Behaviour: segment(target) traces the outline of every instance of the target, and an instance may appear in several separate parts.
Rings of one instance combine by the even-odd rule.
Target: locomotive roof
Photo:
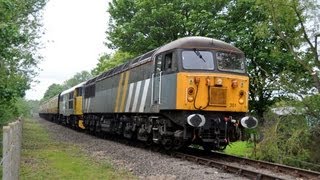
[[[243,53],[241,50],[225,42],[212,38],[203,37],[197,36],[192,36],[190,37],[184,37],[176,40],[164,45],[161,47],[150,51],[126,62],[126,63],[119,65],[111,69],[106,71],[95,77],[87,81],[86,84],[87,85],[91,84],[95,82],[114,75],[115,74],[119,73],[128,69],[134,67],[147,61],[150,61],[152,56],[159,53],[174,49],[185,48],[192,49],[196,48],[200,49],[204,48],[205,49],[214,49],[227,51],[231,51],[239,53]]]
[[[232,45],[217,39],[204,37],[196,36],[192,36],[190,37],[186,37],[178,39],[167,44],[161,47],[156,53],[159,53],[167,51],[172,49],[183,48],[206,48],[215,49],[232,51],[240,53],[244,53],[241,50],[233,46]]]

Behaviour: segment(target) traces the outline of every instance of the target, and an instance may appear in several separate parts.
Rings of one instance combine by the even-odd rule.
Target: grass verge
[[[21,161],[20,179],[135,179],[134,176],[127,172],[116,170],[107,162],[105,160],[97,161],[90,158],[75,145],[57,142],[50,138],[47,132],[41,127],[39,123],[33,120],[28,119],[24,120],[23,135],[22,156]]]
[[[249,158],[253,156],[254,144],[250,142],[244,141],[238,141],[230,144],[230,146],[226,146],[228,147],[223,151],[227,154],[238,156],[244,157],[248,157]]]

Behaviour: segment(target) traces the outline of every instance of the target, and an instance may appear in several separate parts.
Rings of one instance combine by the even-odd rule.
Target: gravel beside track
[[[226,173],[218,169],[211,168],[206,166],[198,165],[194,163],[170,157],[170,156],[155,152],[147,149],[135,147],[114,141],[98,138],[94,136],[80,132],[71,129],[45,120],[40,118],[35,118],[49,133],[51,137],[52,137],[59,142],[66,142],[78,145],[83,150],[90,156],[98,160],[105,159],[111,162],[114,167],[130,171],[141,179],[150,179],[155,180],[166,179],[170,180],[183,179],[203,180],[204,179],[246,179],[246,178]]]

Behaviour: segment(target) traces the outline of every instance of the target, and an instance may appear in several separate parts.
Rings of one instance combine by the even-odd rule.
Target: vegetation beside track
[[[228,146],[227,147],[224,152],[227,154],[243,157],[247,157],[248,158],[252,157],[254,149],[254,144],[250,142],[246,141],[237,141],[232,143]]]
[[[134,177],[130,173],[114,169],[111,164],[103,160],[98,162],[90,158],[75,145],[67,143],[61,143],[52,139],[46,131],[42,128],[38,122],[31,119],[26,119],[24,123],[23,132],[23,139],[22,152],[20,178],[23,179],[133,179]]]

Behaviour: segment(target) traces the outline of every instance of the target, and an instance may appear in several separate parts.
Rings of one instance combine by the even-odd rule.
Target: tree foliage
[[[76,73],[73,77],[67,80],[63,83],[63,89],[68,89],[74,86],[91,78],[92,78],[92,75],[87,71],[83,71]]]
[[[115,53],[111,55],[107,54],[104,55],[99,58],[99,61],[96,67],[93,69],[91,73],[94,75],[98,75],[119,65],[120,64],[121,64],[134,57],[129,53],[120,51],[116,51]]]
[[[42,102],[46,101],[62,92],[63,91],[68,89],[82,82],[84,82],[92,78],[92,75],[87,71],[83,71],[76,73],[73,77],[65,81],[61,84],[57,84],[55,83],[49,86],[44,95],[40,102]]]
[[[36,65],[39,60],[38,56],[36,53],[39,46],[37,39],[39,38],[39,26],[40,11],[44,6],[47,0],[0,0],[0,105],[0,121],[8,119],[10,116],[8,112],[15,113],[7,110],[14,108],[16,99],[25,95],[25,91],[29,88],[32,78],[35,74]]]
[[[310,126],[311,139],[310,144],[308,148],[310,151],[310,156],[312,161],[317,164],[320,164],[320,138],[319,140],[320,134],[320,105],[319,107],[320,101],[320,94],[316,94],[318,95],[309,96],[303,99],[303,101],[298,103],[300,108],[303,109],[303,115],[306,117],[308,125]]]
[[[55,84],[55,83],[51,85],[50,85],[46,91],[41,101],[43,102],[46,101],[62,92],[64,89],[65,88],[61,85],[59,84]]]
[[[268,119],[266,128],[264,130],[264,139],[258,144],[257,149],[257,158],[263,160],[301,167],[309,169],[320,170],[320,165],[318,168],[312,164],[306,162],[315,162],[313,158],[309,155],[310,143],[312,144],[311,133],[306,117],[302,114],[298,113],[279,116],[270,112],[266,114],[266,119]]]
[[[290,69],[283,75],[282,80],[287,92],[302,95],[310,94],[314,90],[313,92],[320,92],[320,73],[319,75],[320,63],[316,47],[312,40],[317,30],[315,26],[309,25],[315,23],[310,15],[310,11],[319,11],[319,4],[314,4],[315,1],[308,0],[304,1],[294,0],[272,0],[268,1],[258,1],[258,4],[264,7],[268,13],[268,19],[269,25],[273,30],[275,35],[277,36],[276,43],[283,43],[282,47],[291,54],[295,64],[297,64],[299,68]],[[296,70],[299,70],[305,73],[297,73]]]
[[[227,8],[228,10],[225,16],[221,17],[225,24],[222,28],[225,33],[220,37],[228,42],[232,42],[238,47],[245,52],[248,64],[248,70],[250,78],[250,108],[262,119],[264,113],[267,109],[268,106],[272,105],[281,94],[274,94],[275,91],[281,92],[281,84],[279,80],[280,77],[286,69],[294,68],[295,64],[292,61],[292,56],[283,47],[283,42],[277,42],[277,36],[272,27],[269,26],[268,15],[269,17],[268,11],[263,6],[257,5],[257,0],[239,0],[229,4]],[[292,25],[290,28],[294,29],[296,27]],[[244,18],[238,18],[239,16]]]
[[[110,42],[108,45],[112,48],[118,48],[123,51],[132,53],[133,55],[141,54],[156,48],[166,43],[179,38],[180,37],[196,35],[203,36],[216,36],[217,32],[217,28],[215,20],[218,16],[218,13],[222,11],[225,6],[229,1],[225,0],[200,0],[196,1],[182,0],[164,1],[150,0],[141,0],[137,1],[127,0],[114,0],[109,5],[109,12],[111,16],[107,37]]]

